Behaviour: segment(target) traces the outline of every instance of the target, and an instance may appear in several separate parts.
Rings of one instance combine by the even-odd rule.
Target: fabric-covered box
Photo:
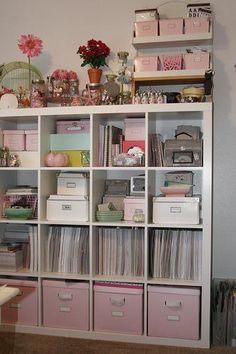
[[[164,162],[165,166],[190,166],[197,167],[202,166],[202,139],[196,140],[186,140],[170,139],[166,139],[164,147]]]
[[[136,57],[134,61],[135,71],[138,72],[153,71],[157,71],[158,69],[158,57],[156,56],[145,56],[141,57]]]
[[[90,131],[90,123],[89,119],[83,119],[85,120],[80,119],[82,120],[72,120],[60,121],[60,120],[56,122],[56,130],[57,134],[72,134],[85,133],[89,133]]]
[[[124,120],[124,124],[125,128],[124,130],[125,140],[144,140],[145,138],[145,119],[143,118],[127,118]]]
[[[201,17],[185,18],[184,21],[184,26],[185,24],[184,30],[186,34],[203,33],[208,33],[209,31],[209,17],[204,16],[206,17]]]
[[[191,53],[187,53],[183,55],[183,60],[184,68],[187,69],[203,69],[207,70],[209,67],[209,59],[210,57],[208,52],[198,51],[197,52]]]
[[[30,325],[37,326],[38,324],[37,304],[38,292],[38,285],[37,281],[21,279],[16,279],[8,278],[6,279],[0,278],[0,285],[7,284],[11,287],[16,287],[20,289],[20,293],[15,297],[1,307],[1,315],[2,323],[19,325]]]
[[[180,53],[168,53],[164,54],[160,54],[159,57],[159,58],[161,65],[161,70],[166,71],[177,70],[181,70],[182,68],[182,54]]]
[[[151,21],[135,22],[135,35],[136,37],[153,36],[157,36],[158,34],[158,20],[153,20]]]
[[[83,282],[67,281],[43,280],[43,322],[44,326],[52,327],[67,328],[85,330],[89,330],[89,284]]]
[[[143,333],[143,285],[139,284],[95,282],[94,289],[94,330],[97,331],[114,332],[131,334],[135,334],[139,335]]]
[[[198,340],[199,336],[200,310],[200,290],[196,288],[185,288],[154,286],[148,286],[148,336],[159,337],[176,338]]]
[[[178,35],[183,34],[183,18],[173,18],[171,19],[160,19],[159,22],[159,32],[160,36],[171,35]]]
[[[27,151],[37,151],[38,149],[38,131],[36,130],[25,130],[26,147],[25,145],[25,147]]]
[[[21,151],[25,150],[25,134],[24,130],[3,130],[3,145],[11,150],[16,151]]]

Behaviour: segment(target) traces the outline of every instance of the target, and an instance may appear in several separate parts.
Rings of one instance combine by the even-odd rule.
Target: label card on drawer
[[[115,317],[124,317],[124,313],[119,311],[112,311],[112,316]]]
[[[61,306],[60,308],[60,312],[71,312],[71,307]]]
[[[167,316],[168,321],[179,321],[180,320],[180,316],[176,316],[178,315],[174,316],[176,315],[171,315]]]

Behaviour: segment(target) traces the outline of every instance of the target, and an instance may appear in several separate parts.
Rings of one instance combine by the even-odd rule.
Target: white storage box
[[[153,197],[153,223],[159,223],[180,224],[199,224],[199,220],[200,198],[198,197]]]
[[[50,195],[47,201],[47,220],[57,221],[58,220],[63,221],[61,220],[70,221],[80,221],[84,222],[88,221],[89,215],[89,204],[88,197],[84,196],[76,196],[54,195]]]
[[[87,196],[89,193],[89,182],[88,184],[89,179],[87,178],[86,174],[82,173],[70,172],[72,173],[65,172],[61,172],[58,177],[57,180],[57,194],[60,195],[74,195]]]
[[[158,15],[157,9],[142,9],[140,10],[135,10],[135,21],[137,22],[150,21],[158,19],[159,16]]]
[[[196,288],[185,288],[153,286],[148,286],[148,336],[175,338],[199,340],[200,299],[200,290]]]

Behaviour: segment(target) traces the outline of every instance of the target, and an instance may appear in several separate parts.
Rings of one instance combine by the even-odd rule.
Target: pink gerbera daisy
[[[42,40],[36,36],[32,35],[33,34],[29,34],[27,35],[21,35],[21,36],[18,42],[18,46],[22,53],[27,55],[28,57],[32,57],[37,56],[40,54],[43,47],[42,42]]]

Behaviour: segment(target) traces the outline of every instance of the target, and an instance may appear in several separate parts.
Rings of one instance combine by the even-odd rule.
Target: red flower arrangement
[[[78,78],[78,76],[76,72],[71,70],[72,71],[68,71],[63,69],[57,69],[52,73],[51,78],[57,80],[77,80]]]
[[[87,45],[83,45],[78,48],[77,54],[80,54],[80,58],[83,59],[83,64],[82,62],[81,67],[84,67],[85,65],[89,65],[93,68],[99,68],[102,66],[107,66],[106,62],[105,61],[106,57],[109,56],[110,52],[110,48],[104,43],[100,40],[90,39],[92,40],[88,40]]]

